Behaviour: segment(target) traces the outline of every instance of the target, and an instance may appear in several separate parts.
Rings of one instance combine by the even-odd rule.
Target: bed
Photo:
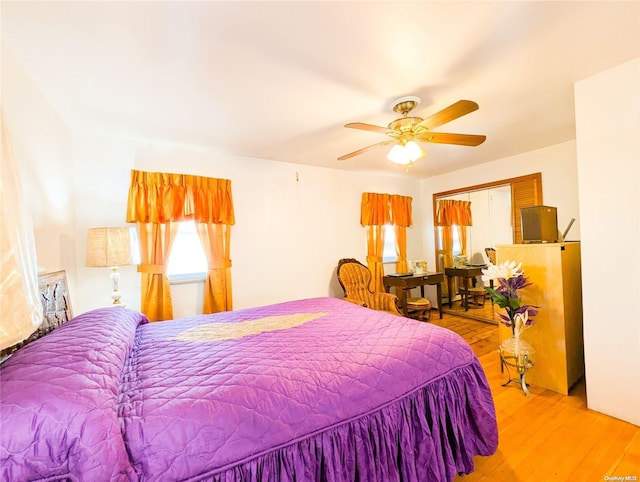
[[[0,366],[0,468],[1,480],[174,481],[451,481],[456,474],[473,472],[473,456],[494,454],[498,439],[494,404],[482,367],[467,343],[455,333],[437,326],[365,308],[334,298],[316,298],[151,324],[138,312],[123,308],[106,308],[83,313],[17,351]]]

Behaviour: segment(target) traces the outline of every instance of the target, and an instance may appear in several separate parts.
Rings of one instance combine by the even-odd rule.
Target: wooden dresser
[[[536,349],[535,365],[527,374],[527,383],[567,395],[571,387],[584,375],[581,272],[580,242],[575,242],[563,243],[519,244],[496,246],[497,264],[507,261],[521,262],[525,273],[532,285],[521,291],[523,302],[539,306],[538,314],[534,319],[534,324],[523,333],[522,337]],[[511,336],[511,329],[501,324],[499,332],[501,342]]]

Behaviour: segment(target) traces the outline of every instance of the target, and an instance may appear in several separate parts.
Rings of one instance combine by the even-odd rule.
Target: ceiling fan
[[[387,157],[392,162],[405,165],[410,165],[425,154],[416,141],[469,146],[477,146],[483,143],[487,137],[483,135],[461,134],[433,132],[431,130],[478,109],[478,104],[469,100],[461,100],[424,119],[407,115],[422,101],[419,97],[407,96],[397,99],[393,104],[392,110],[403,116],[391,122],[385,127],[359,122],[346,124],[345,127],[365,130],[385,134],[391,138],[339,157],[338,160],[345,160],[381,146],[394,144]]]

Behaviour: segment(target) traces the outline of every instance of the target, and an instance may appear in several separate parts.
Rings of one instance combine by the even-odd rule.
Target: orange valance
[[[384,193],[369,193],[365,192],[362,196],[361,211],[361,225],[365,226],[380,225],[386,225],[388,224],[407,227],[412,225],[412,197],[397,195],[392,195]]]
[[[174,222],[193,220],[199,223],[226,224],[231,226],[235,223],[230,180],[210,178],[201,176],[132,170],[127,209],[127,222],[158,223]]]
[[[390,197],[392,217],[392,224],[396,226],[403,226],[408,227],[412,225],[412,198],[407,196],[391,195]]]
[[[471,201],[452,200],[449,199],[445,200],[437,200],[435,226],[450,226],[454,225],[461,226],[472,226]]]

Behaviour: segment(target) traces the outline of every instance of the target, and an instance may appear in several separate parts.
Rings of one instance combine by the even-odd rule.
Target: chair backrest
[[[364,301],[368,301],[369,296],[372,292],[370,291],[371,273],[368,268],[357,260],[352,258],[339,259],[337,273],[338,280],[345,293],[345,297]]]
[[[485,248],[485,252],[491,264],[496,264],[496,252],[494,248]]]

